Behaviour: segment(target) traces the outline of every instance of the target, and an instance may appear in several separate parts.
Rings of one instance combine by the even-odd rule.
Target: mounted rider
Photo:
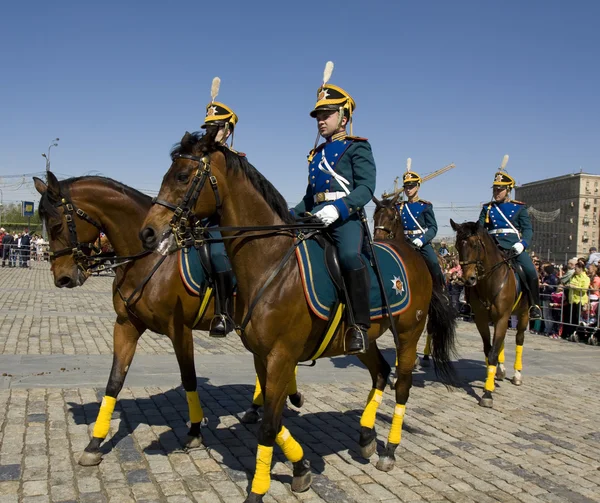
[[[333,62],[327,62],[323,82],[317,93],[317,103],[309,115],[316,119],[319,133],[326,141],[312,149],[308,156],[309,170],[307,191],[302,201],[292,210],[293,214],[299,215],[310,212],[328,226],[328,231],[337,249],[349,298],[349,302],[355,323],[346,332],[345,346],[347,354],[365,353],[368,347],[367,332],[370,326],[370,306],[369,302],[370,276],[362,255],[365,233],[360,216],[362,209],[371,199],[375,191],[376,168],[369,142],[364,138],[348,136],[346,130],[349,121],[352,129],[352,116],[356,106],[354,99],[341,88],[327,83],[333,69]]]
[[[515,187],[515,180],[504,170],[509,156],[505,155],[500,169],[496,172],[493,184],[493,200],[483,205],[479,218],[479,223],[485,227],[503,251],[510,251],[517,255],[514,259],[522,268],[525,274],[530,297],[530,306],[529,318],[534,319],[541,319],[538,273],[528,253],[523,253],[534,236],[530,218],[526,207],[524,203],[510,199],[510,191]]]
[[[234,329],[232,320],[233,308],[234,275],[223,241],[216,242],[210,242],[210,259],[212,271],[212,279],[215,290],[215,316],[211,322],[209,335],[213,337],[224,337]],[[211,88],[211,101],[206,107],[206,114],[204,124],[200,127],[204,129],[209,126],[218,126],[219,129],[215,139],[223,146],[233,151],[233,136],[235,127],[238,121],[238,117],[231,108],[222,103],[215,101],[220,87],[220,78],[214,77]],[[212,227],[219,226],[218,220],[205,219],[202,224]],[[221,239],[221,234],[218,230],[208,232],[209,237],[215,239]],[[231,138],[230,145],[225,142]]]
[[[432,204],[428,201],[419,198],[418,193],[422,180],[418,173],[411,171],[411,158],[407,158],[407,170],[403,177],[403,189],[408,201],[401,201],[397,206],[403,225],[405,238],[417,248],[423,257],[435,284],[445,289],[445,279],[439,263],[437,254],[430,243],[436,235],[438,228]]]

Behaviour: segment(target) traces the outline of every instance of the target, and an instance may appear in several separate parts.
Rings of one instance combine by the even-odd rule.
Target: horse
[[[476,325],[483,342],[483,350],[486,358],[487,376],[484,387],[484,393],[479,403],[483,407],[493,408],[493,398],[492,394],[495,389],[495,379],[504,379],[506,375],[504,364],[504,343],[510,317],[514,314],[517,318],[516,353],[512,383],[518,386],[522,385],[522,356],[525,333],[529,320],[529,297],[517,291],[517,278],[510,262],[510,258],[504,256],[489,233],[477,222],[455,223],[451,218],[450,223],[457,236],[456,244],[463,273],[463,278],[473,312]],[[490,321],[494,327],[493,339],[490,343]]]
[[[58,181],[53,172],[48,172],[48,185],[38,178],[34,178],[35,187],[41,195],[39,212],[49,231],[52,268],[56,287],[71,288],[82,285],[90,273],[88,255],[93,259],[94,242],[103,230],[118,256],[111,260],[125,264],[117,268],[113,286],[113,304],[117,317],[114,327],[113,363],[100,410],[98,414],[92,438],[79,459],[79,464],[86,466],[98,465],[103,459],[99,448],[109,432],[110,420],[118,395],[122,388],[140,337],[146,329],[166,335],[171,339],[180,370],[182,384],[186,393],[191,423],[185,447],[191,449],[202,446],[201,427],[204,417],[197,389],[192,329],[208,330],[214,311],[214,296],[208,300],[200,317],[199,305],[206,302],[207,297],[199,298],[189,294],[180,277],[177,255],[162,259],[143,250],[137,234],[152,203],[151,198],[134,189],[109,178],[89,176]],[[295,388],[295,379],[290,386],[290,400],[297,408],[303,404],[303,397]],[[254,396],[252,414],[260,405],[262,397],[257,391]],[[258,416],[246,417],[244,422],[255,422]],[[136,257],[128,261],[118,257]]]
[[[238,282],[235,311],[245,319],[236,329],[246,347],[253,353],[259,381],[264,393],[264,415],[259,430],[255,472],[246,503],[261,502],[269,487],[273,447],[277,443],[293,466],[292,492],[309,490],[311,483],[310,465],[300,445],[282,423],[282,412],[286,388],[298,363],[312,358],[329,323],[313,314],[305,298],[300,270],[294,260],[289,260],[302,237],[288,230],[295,224],[283,197],[267,179],[244,158],[215,142],[216,128],[209,127],[204,135],[186,133],[171,152],[172,163],[164,177],[155,205],[148,214],[140,234],[146,248],[170,254],[178,248],[176,236],[181,222],[178,215],[200,219],[219,214],[226,249]],[[394,453],[400,442],[402,423],[411,385],[417,342],[425,326],[427,312],[433,319],[433,357],[442,375],[450,375],[449,353],[453,347],[455,335],[437,308],[443,300],[432,294],[432,279],[422,274],[424,263],[419,255],[402,249],[411,291],[411,304],[403,315],[394,319],[397,332],[398,379],[395,386],[396,405],[387,445],[377,464],[379,469],[389,471],[394,465]],[[375,341],[391,326],[387,316],[373,321],[368,333],[370,342],[368,352],[356,356],[368,369],[373,382],[362,416],[359,444],[362,456],[369,457],[376,451],[375,415],[383,394],[390,369]],[[342,321],[330,344],[320,356],[331,357],[344,354],[344,337],[346,322]]]

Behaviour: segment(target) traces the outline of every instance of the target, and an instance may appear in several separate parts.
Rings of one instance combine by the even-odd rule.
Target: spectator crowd
[[[19,267],[28,268],[32,260],[38,261],[47,260],[48,256],[48,244],[40,235],[30,234],[26,229],[22,232],[16,233],[7,232],[4,228],[0,228],[0,256],[2,260],[1,267]]]

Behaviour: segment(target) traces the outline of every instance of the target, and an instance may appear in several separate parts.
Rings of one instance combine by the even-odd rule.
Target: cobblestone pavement
[[[460,373],[464,380],[460,388],[452,392],[435,382],[434,374],[427,369],[416,372],[395,468],[387,474],[376,470],[376,455],[369,462],[360,458],[358,445],[359,417],[370,387],[368,375],[350,357],[321,362],[314,369],[300,368],[299,381],[306,398],[302,410],[286,409],[284,422],[300,443],[313,466],[313,488],[302,494],[290,493],[291,469],[277,448],[272,483],[265,502],[310,501],[344,502],[441,501],[464,502],[600,502],[600,349],[527,335],[524,356],[524,385],[518,388],[506,381],[498,384],[493,410],[479,408],[476,401],[482,390],[481,343],[471,324],[460,324]],[[197,331],[199,360],[205,358],[222,367],[212,377],[199,377],[199,389],[209,424],[202,430],[207,448],[184,453],[180,447],[186,434],[187,404],[182,389],[159,374],[147,375],[141,387],[129,379],[119,397],[101,466],[81,468],[76,461],[87,443],[103,391],[103,385],[81,385],[68,379],[68,372],[42,376],[33,384],[8,375],[0,392],[0,502],[230,502],[243,501],[254,469],[257,427],[242,425],[237,416],[250,404],[253,383],[251,362],[235,336],[216,341]],[[97,383],[105,382],[110,363],[112,320],[110,293],[111,278],[91,278],[83,288],[66,291],[54,288],[46,266],[30,270],[0,270],[0,375],[4,366],[18,372],[20,364],[44,372],[58,358],[77,365],[98,360]],[[149,333],[132,366],[154,365],[172,349],[164,337]],[[380,451],[387,436],[394,405],[393,393],[387,389],[376,420]],[[513,338],[507,342],[508,375],[511,365]]]

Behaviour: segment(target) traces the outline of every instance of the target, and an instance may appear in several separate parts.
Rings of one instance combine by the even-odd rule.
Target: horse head
[[[372,199],[376,206],[373,217],[374,223],[374,240],[389,240],[403,235],[403,226],[398,212],[397,205],[400,196],[399,194],[392,198],[385,198],[381,201],[374,197]]]
[[[140,237],[145,248],[151,250],[156,249],[163,254],[173,253],[179,246],[178,240],[183,235],[191,233],[195,222],[213,215],[218,212],[226,194],[225,169],[226,161],[222,151],[223,147],[216,141],[218,127],[208,126],[205,134],[186,132],[179,143],[171,151],[171,165],[164,177],[157,197],[153,200],[153,204],[142,226]]]
[[[50,252],[50,258],[55,285],[60,288],[71,288],[82,285],[88,276],[81,264],[82,255],[91,254],[93,243],[98,239],[99,229],[84,219],[77,218],[68,188],[64,182],[60,183],[52,172],[48,172],[48,180],[47,184],[39,178],[33,177],[35,188],[42,196],[39,205],[39,214],[48,231]]]
[[[456,248],[458,252],[463,278],[466,286],[475,286],[477,282],[478,276],[482,274],[484,262],[486,257],[486,252],[485,237],[487,236],[482,225],[477,222],[466,222],[462,224],[458,224],[450,218],[451,227],[456,233]]]

